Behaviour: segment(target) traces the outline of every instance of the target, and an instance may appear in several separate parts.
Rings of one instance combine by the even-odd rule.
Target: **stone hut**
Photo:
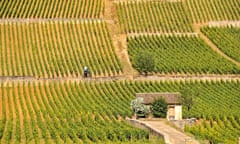
[[[143,98],[143,104],[147,105],[151,105],[152,102],[156,99],[161,98],[161,97],[165,99],[168,105],[167,118],[169,120],[182,120],[182,106],[181,97],[180,93],[137,93],[136,96],[137,99],[139,97]]]

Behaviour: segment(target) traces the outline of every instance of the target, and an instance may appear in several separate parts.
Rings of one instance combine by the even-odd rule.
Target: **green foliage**
[[[154,70],[155,72],[166,73],[175,73],[206,74],[240,74],[240,67],[234,64],[227,60],[223,57],[219,55],[208,46],[203,40],[196,36],[154,36],[149,36],[145,35],[147,36],[128,37],[128,51],[130,58],[131,62],[133,63],[133,67],[139,68],[134,64],[137,56],[140,60],[140,53],[150,53],[149,55],[155,56],[156,62],[156,66]],[[153,72],[152,68],[149,72]]]
[[[156,1],[152,2],[150,1],[130,1],[126,2],[123,2],[116,4],[117,12],[119,19],[120,27],[122,32],[130,33],[139,32],[192,32],[193,30],[191,23],[186,10],[182,2],[178,2]]]
[[[7,119],[1,119],[0,122],[0,140],[2,137],[4,132],[4,128],[6,120]]]
[[[235,27],[205,27],[201,29],[201,33],[202,32],[221,50],[227,55],[237,61],[240,62],[240,40],[239,42],[240,36],[240,28]]]
[[[238,0],[195,0],[186,0],[185,3],[186,4],[189,11],[192,11],[188,13],[191,17],[193,22],[197,23],[201,22],[214,21],[233,20],[239,20],[240,18],[239,11],[240,1]]]
[[[12,0],[11,1],[5,0],[6,1],[1,1],[0,6],[0,18],[99,18],[102,13],[103,13],[104,9],[104,1],[102,0],[86,0],[71,1],[59,0],[48,1],[34,0],[28,0],[24,1]],[[15,7],[15,4],[19,5],[17,6],[19,7]]]
[[[181,96],[183,107],[186,107],[187,111],[187,117],[189,117],[189,115],[191,111],[191,110],[194,105],[199,94],[199,93],[198,89],[195,89],[191,87],[184,87],[181,91]]]
[[[136,57],[133,58],[133,66],[141,73],[145,73],[145,75],[149,74],[147,73],[153,71],[154,71],[154,70],[156,63],[155,57],[152,53],[148,52],[139,52],[139,54],[134,56]]]
[[[167,108],[168,106],[164,98],[158,98],[160,99],[156,99],[151,105],[151,111],[153,115],[153,116],[162,118],[166,118],[167,112]]]
[[[201,120],[201,123],[198,123],[198,125],[195,125],[191,127],[186,127],[185,130],[186,131],[191,133],[195,135],[200,139],[204,140],[208,140],[212,143],[215,144],[220,143],[233,144],[238,142],[238,138],[240,133],[240,124],[238,120],[236,120],[240,118],[239,117],[235,117],[231,115],[226,116],[222,116],[220,117],[219,115],[214,117],[210,116],[206,119]]]
[[[204,137],[208,138],[212,137],[217,140],[221,140],[230,143],[235,140],[236,135],[239,135],[240,125],[239,113],[240,97],[239,98],[240,88],[240,80],[218,81],[201,81],[187,80],[178,81],[166,80],[164,81],[120,81],[96,83],[92,82],[65,82],[21,83],[1,86],[2,112],[3,117],[0,122],[0,130],[3,131],[1,140],[5,143],[16,142],[23,139],[28,143],[33,140],[39,143],[43,142],[48,143],[56,143],[60,142],[67,143],[93,143],[93,141],[99,143],[122,143],[127,143],[131,141],[136,142],[148,141],[149,133],[136,128],[123,121],[124,117],[128,117],[132,116],[132,112],[129,106],[130,102],[134,99],[136,93],[149,92],[178,92],[187,87],[194,89],[198,89],[199,95],[190,113],[190,117],[203,118],[207,121],[202,124],[201,128],[198,132],[198,127],[192,132],[195,136],[200,134]],[[19,123],[22,118],[24,118],[23,124]],[[23,132],[24,139],[22,135],[16,136]],[[186,116],[185,112],[182,116]],[[211,123],[208,121],[214,121]]]
[[[108,76],[121,74],[122,70],[122,67],[115,51],[110,35],[109,35],[107,26],[104,22],[90,21],[79,22],[75,21],[69,22],[55,22],[33,23],[23,23],[19,24],[15,23],[5,23],[0,25],[2,31],[0,35],[3,39],[4,43],[0,44],[0,51],[3,53],[0,61],[1,70],[0,68],[0,75],[9,76],[24,76],[47,77],[45,78],[66,76],[70,77],[75,76],[79,77],[83,75],[83,69],[85,65],[90,69],[92,77],[101,75]],[[9,52],[9,57],[7,54]],[[11,62],[11,64],[7,62]]]

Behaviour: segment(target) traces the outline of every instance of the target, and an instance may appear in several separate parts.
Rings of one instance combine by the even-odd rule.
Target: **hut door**
[[[169,118],[170,120],[174,120],[175,118],[175,107],[173,106],[169,106]]]

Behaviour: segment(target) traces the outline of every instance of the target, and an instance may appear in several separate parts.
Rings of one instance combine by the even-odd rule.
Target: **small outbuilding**
[[[140,97],[143,98],[143,104],[146,105],[151,105],[154,101],[155,100],[159,98],[164,98],[168,105],[167,118],[169,120],[182,120],[182,106],[181,97],[180,93],[137,93],[136,96],[136,98]]]

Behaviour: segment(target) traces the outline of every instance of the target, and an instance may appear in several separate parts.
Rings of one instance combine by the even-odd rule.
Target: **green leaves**
[[[91,21],[86,21],[79,23],[75,21],[71,22],[66,22],[62,23],[58,22],[34,23],[23,23],[19,25],[16,23],[11,24],[5,23],[0,28],[4,31],[0,34],[4,39],[4,43],[0,45],[0,50],[2,54],[0,57],[0,64],[1,66],[0,75],[11,76],[28,76],[43,77],[47,78],[51,77],[76,76],[82,76],[84,66],[88,66],[92,75],[95,76],[109,76],[121,74],[122,70],[122,67],[115,51],[111,37],[108,31],[107,25],[103,22]],[[7,55],[8,51],[10,56]]]
[[[50,1],[43,1],[39,0],[33,1],[34,0],[22,1],[18,1],[14,0],[12,1],[2,1],[0,7],[0,18],[53,18],[99,18],[102,13],[103,13],[104,7],[104,1],[102,0],[89,0],[87,1],[83,0],[73,1],[56,0]],[[20,6],[21,7],[15,7],[14,4],[16,4]]]
[[[150,72],[154,71],[156,63],[155,56],[154,57],[153,53],[140,51],[137,56],[136,54],[135,57],[133,59],[133,65],[141,74],[142,72],[145,73],[147,76],[148,72]]]
[[[167,108],[168,106],[165,100],[166,99],[160,98],[158,99],[156,99],[151,105],[151,111],[152,113],[155,117],[166,118],[167,112]]]
[[[240,28],[235,27],[205,27],[201,29],[201,33],[202,32],[222,51],[227,55],[233,59],[239,62],[240,62],[240,40],[239,42],[240,36]]]
[[[196,100],[199,95],[199,89],[194,88],[190,86],[188,87],[184,87],[181,91],[181,96],[183,107],[187,109],[187,117],[191,116],[189,115],[191,111],[192,108],[196,102]]]
[[[192,32],[193,30],[190,20],[190,18],[188,18],[188,14],[184,7],[182,2],[165,2],[160,1],[152,2],[133,1],[131,2],[124,2],[118,3],[116,7],[122,33],[123,32],[129,33],[144,32]]]
[[[196,23],[202,22],[215,21],[238,20],[239,20],[240,17],[239,12],[239,8],[240,7],[236,6],[240,4],[240,1],[238,0],[195,0],[186,0],[186,2],[187,8],[192,12],[189,12],[192,18],[192,21]]]
[[[196,36],[151,36],[145,35],[147,36],[128,37],[128,52],[132,63],[134,68],[135,68],[141,72],[153,72],[165,73],[198,74],[235,74],[240,73],[240,67],[229,61],[225,59],[221,56],[211,49],[211,47],[206,44],[203,40]],[[149,69],[148,66],[151,66],[152,62],[148,63],[145,59],[152,59],[154,55],[156,59],[156,65],[155,69]],[[140,64],[137,63],[139,60]]]
[[[228,116],[221,117],[217,116],[217,118],[213,118],[212,116],[208,117],[208,119],[203,119],[199,121],[197,125],[193,125],[192,127],[187,127],[186,126],[185,131],[189,132],[193,134],[197,137],[204,140],[208,140],[213,143],[236,143],[238,142],[238,138],[240,131],[240,123],[237,123],[233,116],[232,115],[228,115]]]

